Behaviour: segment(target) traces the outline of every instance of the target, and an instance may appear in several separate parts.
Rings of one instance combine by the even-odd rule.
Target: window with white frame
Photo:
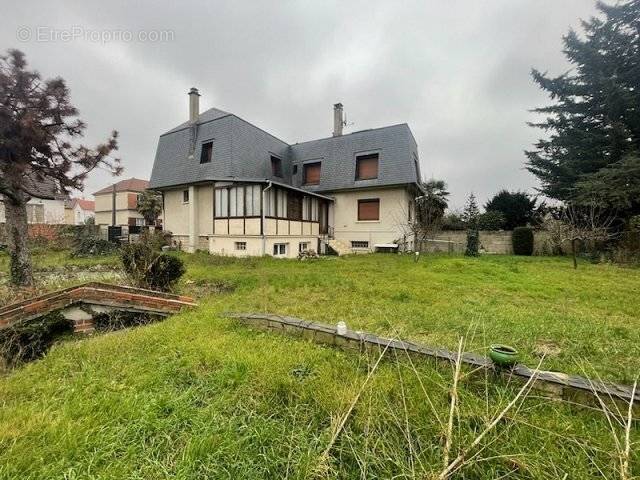
[[[300,242],[299,245],[299,253],[310,250],[309,249],[309,242]]]
[[[144,226],[145,224],[145,219],[143,218],[135,218],[135,225],[138,226]]]
[[[221,218],[222,217],[228,217],[228,189],[225,188],[221,189],[215,189],[215,217]]]
[[[288,214],[288,192],[283,189],[278,189],[274,187],[266,191],[265,210],[265,214],[268,216],[280,218],[287,218]]]
[[[289,244],[283,243],[275,243],[273,247],[273,255],[276,256],[285,256],[287,253],[287,245]]]
[[[247,243],[245,242],[235,242],[235,250],[245,251],[247,247]]]
[[[262,192],[260,185],[248,185],[244,187],[245,189],[245,216],[249,217],[252,216],[260,216],[261,191]]]
[[[183,203],[189,203],[189,190],[183,190]]]
[[[303,220],[310,221],[318,221],[318,212],[319,208],[318,199],[314,197],[303,197]]]
[[[229,217],[244,217],[244,191],[243,187],[233,187],[229,189]]]
[[[219,218],[232,217],[248,217],[260,215],[261,189],[261,185],[244,185],[227,188],[215,189],[215,217]]]
[[[288,198],[287,191],[282,189],[277,189],[277,218],[287,218],[288,208]]]

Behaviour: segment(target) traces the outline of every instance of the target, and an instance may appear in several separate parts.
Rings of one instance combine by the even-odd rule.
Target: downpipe
[[[266,192],[272,188],[272,182],[268,180],[268,186],[262,190],[262,199],[261,218],[261,222],[262,244],[262,256],[266,255],[266,237],[265,222],[266,196]]]

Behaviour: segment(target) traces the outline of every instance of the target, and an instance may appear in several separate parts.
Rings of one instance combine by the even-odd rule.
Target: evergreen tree
[[[442,180],[432,179],[423,183],[422,186],[426,193],[421,197],[421,201],[429,204],[429,209],[437,213],[440,219],[442,218],[448,206],[448,197],[450,194],[447,190],[447,184]]]
[[[139,197],[137,208],[137,210],[144,218],[147,225],[156,225],[157,220],[162,210],[162,196],[158,192],[147,190],[142,193]]]
[[[71,189],[82,189],[87,174],[95,168],[102,168],[117,174],[121,171],[119,160],[111,157],[111,153],[117,149],[117,132],[113,132],[106,142],[91,148],[74,142],[83,137],[86,126],[77,116],[77,110],[71,103],[68,89],[63,79],[57,78],[42,80],[38,72],[29,70],[23,53],[17,50],[9,50],[7,55],[0,57],[0,194],[3,198],[7,225],[11,281],[17,285],[31,285],[33,281],[30,251],[27,242],[27,203],[33,195],[32,188],[34,183],[52,182],[65,192]]]
[[[543,129],[549,136],[536,142],[534,150],[526,152],[528,158],[527,169],[541,180],[541,192],[554,199],[569,200],[581,197],[583,187],[601,178],[603,169],[615,169],[619,174],[628,165],[621,163],[627,155],[640,152],[640,30],[640,0],[630,0],[613,5],[598,2],[597,7],[601,15],[581,23],[586,34],[582,37],[572,29],[563,39],[565,55],[574,68],[569,72],[553,78],[534,69],[532,73],[533,78],[555,103],[534,110],[547,116],[545,120],[531,125]]]
[[[468,197],[462,214],[462,219],[466,224],[468,229],[477,229],[478,225],[478,220],[480,213],[475,196],[472,192]]]
[[[503,227],[508,230],[512,230],[517,227],[521,226],[525,226],[531,222],[535,214],[536,202],[536,198],[531,198],[526,192],[510,192],[504,189],[491,198],[485,205],[486,212],[498,212],[502,214],[505,220]]]

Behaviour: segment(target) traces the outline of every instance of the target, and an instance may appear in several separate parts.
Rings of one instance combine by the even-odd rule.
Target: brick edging
[[[95,282],[90,282],[84,284],[45,294],[0,308],[0,329],[7,328],[18,322],[43,316],[55,311],[74,305],[83,304],[88,304],[110,306],[116,308],[148,311],[152,313],[168,314],[175,313],[185,307],[196,306],[192,298],[188,297],[132,287]]]

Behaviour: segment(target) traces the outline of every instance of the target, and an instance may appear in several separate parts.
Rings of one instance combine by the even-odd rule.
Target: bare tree
[[[404,212],[404,217],[406,221],[400,222],[400,227],[406,232],[404,236],[409,236],[413,238],[415,243],[431,239],[441,228],[444,215],[448,204],[447,199],[449,194],[446,183],[441,180],[435,180],[433,179],[422,184],[424,194],[415,198],[411,204],[413,211]]]
[[[574,269],[577,269],[577,250],[580,243],[594,246],[599,242],[603,242],[616,237],[616,233],[612,228],[616,218],[610,211],[599,206],[594,202],[578,205],[571,203],[566,205],[562,210],[558,218],[548,217],[543,224],[544,228],[550,235],[553,243],[558,246],[567,243],[571,244],[571,251]]]

